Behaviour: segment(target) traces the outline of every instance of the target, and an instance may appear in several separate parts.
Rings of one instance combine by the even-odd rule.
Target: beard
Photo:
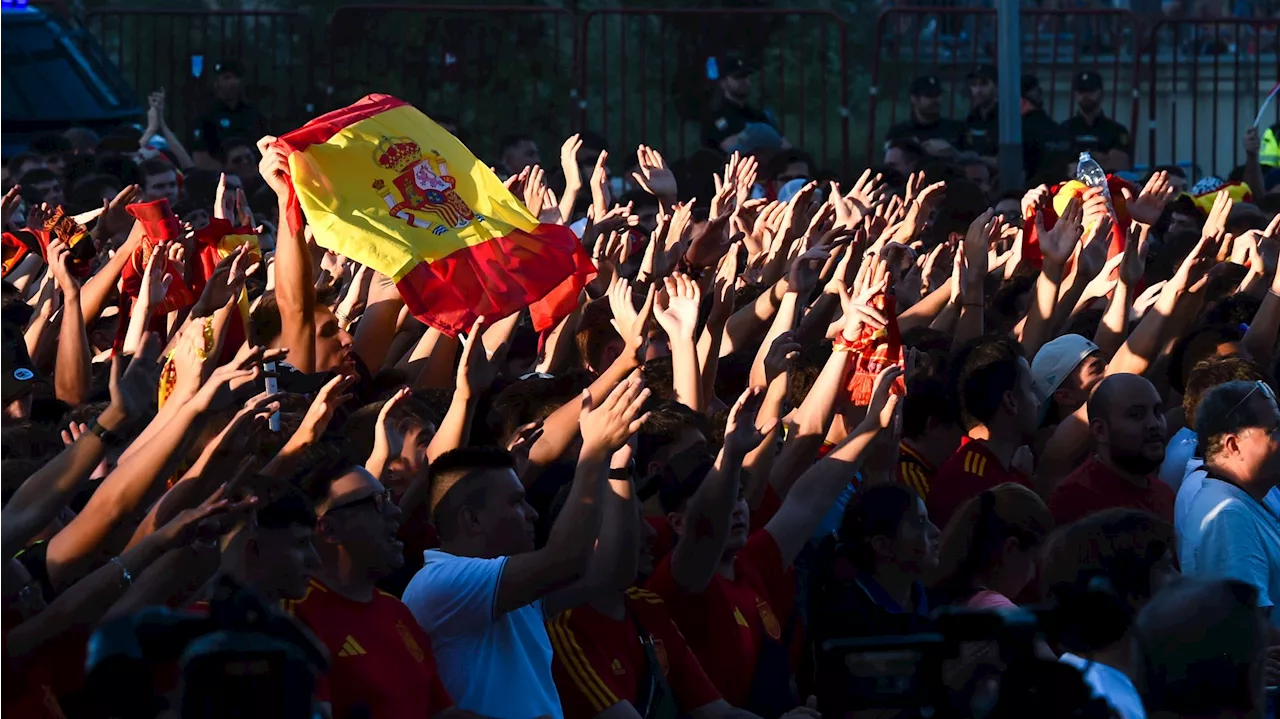
[[[1147,475],[1156,471],[1162,464],[1164,458],[1163,451],[1158,459],[1141,453],[1121,455],[1113,453],[1110,458],[1116,466],[1129,473],[1140,475]]]

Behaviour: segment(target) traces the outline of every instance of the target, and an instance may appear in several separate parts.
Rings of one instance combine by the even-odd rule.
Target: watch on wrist
[[[90,424],[87,429],[88,432],[99,437],[102,442],[109,446],[118,446],[123,443],[123,437],[102,425],[96,417]]]
[[[608,474],[608,478],[614,480],[625,480],[634,476],[635,462],[633,458],[626,467],[620,468],[610,468]]]

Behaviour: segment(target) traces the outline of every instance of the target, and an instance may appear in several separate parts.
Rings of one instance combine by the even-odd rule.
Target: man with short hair
[[[21,187],[21,195],[28,206],[33,206],[46,202],[51,208],[65,203],[65,195],[63,186],[55,173],[45,167],[38,167],[28,171],[18,179],[18,183]]]
[[[30,151],[39,155],[42,159],[46,168],[50,170],[61,180],[65,181],[66,159],[68,155],[72,154],[73,147],[70,141],[62,135],[54,134],[46,134],[34,139],[30,146]]]
[[[40,155],[30,152],[13,156],[5,166],[6,171],[10,180],[15,183],[19,183],[25,174],[37,168],[43,169],[47,169],[43,159]]]
[[[245,101],[242,80],[243,73],[240,63],[233,61],[222,61],[213,66],[213,84],[214,100],[209,110],[200,118],[194,131],[192,147],[196,163],[202,168],[217,169],[221,166],[216,158],[223,154],[222,142],[229,138],[259,138],[266,132],[264,119],[257,109]]]
[[[501,159],[498,169],[504,178],[520,173],[524,168],[539,164],[540,160],[539,149],[535,140],[527,135],[520,134],[506,136],[501,140],[499,148]]]
[[[989,164],[994,164],[999,145],[998,98],[997,88],[998,74],[995,65],[984,64],[976,67],[968,76],[971,108],[963,126],[959,149],[973,152]]]
[[[1258,588],[1258,606],[1268,613],[1273,630],[1273,645],[1280,644],[1280,613],[1272,610],[1280,596],[1280,518],[1263,500],[1280,478],[1280,412],[1273,390],[1264,382],[1231,381],[1211,389],[1200,402],[1196,419],[1198,442],[1204,461],[1204,476],[1188,476],[1177,496],[1177,512],[1186,519],[1180,526],[1179,556],[1184,573],[1195,575],[1217,575],[1241,580]]]
[[[300,599],[307,593],[310,576],[320,565],[313,541],[316,517],[307,498],[296,489],[290,488],[279,497],[254,512],[254,520],[227,535],[223,541],[220,569],[240,583],[256,591],[269,602]]]
[[[930,519],[939,526],[944,526],[960,504],[986,490],[1009,481],[1033,488],[1029,467],[1015,467],[1014,456],[1033,440],[1041,403],[1035,393],[1031,367],[1021,354],[1021,348],[1007,337],[986,336],[976,338],[960,350],[951,365],[949,386],[957,393],[961,422],[968,430],[958,450],[940,467],[931,485],[927,503]]]
[[[924,156],[924,151],[920,144],[911,139],[897,139],[888,141],[885,156],[885,164],[905,177],[912,175],[918,168]]]
[[[1094,389],[1103,378],[1106,367],[1106,362],[1095,343],[1081,335],[1067,334],[1058,337],[1040,347],[1032,361],[1031,365],[1037,398],[1040,402],[1044,425],[1050,426],[1055,425],[1084,405]]]
[[[748,152],[763,149],[785,149],[790,146],[780,135],[775,121],[769,113],[749,105],[752,87],[751,78],[756,69],[741,58],[729,56],[723,59],[719,64],[718,96],[713,101],[702,128],[703,139],[706,146],[728,153],[737,150]]]
[[[146,160],[139,165],[139,171],[142,178],[141,185],[141,201],[148,202],[164,199],[168,200],[171,208],[177,205],[179,193],[178,173],[175,167],[166,160],[157,157]]]
[[[928,498],[930,485],[934,479],[938,467],[956,451],[964,432],[955,417],[942,382],[934,378],[918,378],[908,382],[906,395],[903,400],[902,437],[900,441],[897,480],[912,488],[923,500]]]
[[[432,512],[442,548],[425,552],[424,565],[407,586],[403,600],[432,641],[444,683],[460,708],[502,719],[524,719],[541,716],[563,719],[563,711],[551,671],[552,649],[544,621],[565,608],[570,585],[584,575],[600,530],[600,509],[611,455],[639,428],[641,406],[648,395],[634,374],[594,409],[586,393],[579,419],[582,442],[575,475],[562,511],[542,549],[534,549],[534,532],[537,514],[528,503],[510,453],[496,448],[464,448],[443,454],[433,463]],[[603,542],[595,560],[608,568],[621,562]]]
[[[1197,454],[1197,440],[1194,424],[1199,405],[1204,395],[1212,388],[1233,380],[1257,381],[1265,379],[1262,368],[1252,361],[1236,355],[1222,356],[1214,355],[1196,364],[1187,377],[1185,391],[1182,398],[1183,420],[1185,424],[1170,438],[1164,460],[1159,471],[1159,478],[1177,493],[1189,471],[1199,467],[1202,462],[1193,459]],[[1195,467],[1189,466],[1194,461]]]
[[[326,646],[333,660],[328,672],[317,684],[317,697],[330,705],[330,717],[348,717],[362,711],[367,719],[394,719],[411,715],[441,719],[455,713],[453,701],[440,678],[431,643],[406,606],[394,596],[377,589],[376,583],[403,564],[402,544],[396,539],[402,517],[388,490],[364,468],[335,451],[301,476],[300,485],[312,501],[316,512],[316,542],[320,562],[303,597],[287,604],[285,609],[305,623]]]
[[[890,127],[886,135],[886,147],[895,140],[910,139],[918,143],[925,153],[934,157],[948,157],[954,154],[961,134],[961,124],[951,119],[942,116],[940,99],[943,93],[941,80],[935,75],[925,75],[914,78],[909,89],[910,115],[908,119]]]
[[[1061,526],[1105,509],[1120,507],[1148,511],[1167,522],[1173,521],[1174,492],[1154,475],[1164,457],[1166,442],[1166,423],[1160,394],[1151,382],[1138,375],[1118,372],[1100,381],[1088,402],[1088,420],[1095,447],[1095,454],[1056,486],[1048,503],[1056,523]]]
[[[1125,170],[1131,168],[1133,151],[1131,134],[1125,126],[1106,116],[1102,110],[1102,99],[1103,83],[1100,74],[1091,70],[1083,70],[1075,77],[1074,88],[1077,112],[1062,125],[1071,139],[1073,152],[1077,154],[1087,151],[1108,171]]]

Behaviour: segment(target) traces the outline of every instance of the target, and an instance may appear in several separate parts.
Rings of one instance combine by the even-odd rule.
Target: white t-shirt
[[[1189,473],[1177,497],[1175,508],[1175,528],[1178,532],[1179,556],[1183,574],[1226,577],[1248,582],[1259,589],[1259,607],[1272,608],[1280,594],[1280,517],[1236,486],[1207,476],[1202,471]],[[1280,627],[1280,612],[1272,611],[1270,623]]]
[[[543,716],[562,719],[563,712],[551,671],[553,652],[546,629],[540,600],[494,618],[498,586],[507,558],[485,559],[455,556],[435,549],[424,553],[425,565],[408,584],[402,599],[431,640],[441,678],[458,708],[496,719],[526,719]]]
[[[1074,666],[1083,673],[1085,683],[1089,685],[1095,697],[1104,699],[1117,713],[1121,719],[1146,719],[1145,710],[1140,696],[1129,677],[1119,670],[1107,665],[1088,660],[1068,652],[1059,657],[1060,662]]]

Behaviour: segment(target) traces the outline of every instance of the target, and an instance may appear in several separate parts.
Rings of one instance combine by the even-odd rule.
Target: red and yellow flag
[[[290,167],[296,195],[318,244],[394,279],[410,311],[422,321],[452,335],[469,328],[478,315],[497,320],[529,306],[536,330],[549,329],[576,307],[579,292],[596,272],[592,261],[572,231],[560,225],[540,224],[486,165],[479,161],[463,144],[410,104],[388,95],[369,95],[352,105],[317,118],[279,139],[291,150]]]

